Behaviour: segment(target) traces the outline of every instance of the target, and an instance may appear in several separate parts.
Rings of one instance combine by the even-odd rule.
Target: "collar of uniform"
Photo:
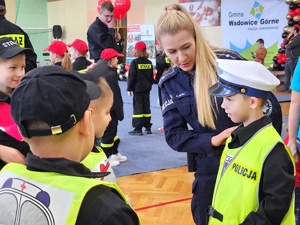
[[[110,172],[97,172],[99,173],[92,172],[86,167],[82,164],[78,162],[73,161],[63,158],[40,158],[30,153],[26,155],[26,160],[25,164],[28,170],[34,171],[47,172],[54,172],[70,176],[74,176],[92,178],[98,178],[106,176],[110,174]]]
[[[271,120],[268,116],[263,116],[262,118],[253,122],[246,127],[245,127],[242,125],[239,126],[232,134],[232,140],[228,145],[229,148],[235,148],[239,147],[243,145],[259,130],[265,126],[273,122]]]

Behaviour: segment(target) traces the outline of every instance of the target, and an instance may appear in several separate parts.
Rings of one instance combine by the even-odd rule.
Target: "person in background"
[[[22,78],[25,74],[26,57],[28,54],[32,54],[32,50],[28,48],[22,48],[15,42],[10,38],[4,37],[0,39],[0,68],[1,72],[0,81],[0,109],[1,113],[0,126],[0,169],[8,163],[12,162],[19,163],[23,164],[25,161],[25,157],[30,150],[28,145],[19,135],[19,137],[9,131],[11,127],[16,126],[11,119],[10,112],[9,107],[10,109],[11,96],[14,90],[19,84]],[[7,128],[5,125],[9,119],[11,122]]]
[[[264,66],[255,62],[231,60],[217,60],[218,70],[218,82],[212,86],[209,91],[213,97],[223,97],[222,107],[234,123],[241,123],[226,141],[224,150],[221,159],[213,196],[212,204],[208,211],[210,218],[209,225],[234,224],[267,224],[271,225],[276,224],[284,224],[291,225],[295,224],[294,209],[294,191],[295,175],[293,159],[289,149],[285,146],[281,137],[272,125],[271,119],[263,114],[263,106],[268,98],[271,91],[281,82]]]
[[[122,38],[120,32],[118,31],[115,32],[116,46],[116,51],[121,54],[123,54],[124,46],[124,38]],[[118,64],[122,63],[122,59],[120,56],[118,59]]]
[[[89,107],[90,99],[85,82],[76,75],[57,66],[45,66],[29,71],[14,91],[11,102],[11,110],[12,116],[20,131],[33,153],[26,155],[26,165],[11,163],[3,168],[0,174],[0,184],[1,190],[0,201],[2,205],[0,223],[5,225],[17,220],[22,224],[39,224],[43,221],[48,224],[59,224],[94,225],[98,224],[135,225],[141,224],[137,215],[131,207],[122,192],[116,184],[97,180],[91,178],[104,177],[108,172],[93,173],[80,162],[88,155],[93,147],[95,134],[92,119],[92,111]],[[21,198],[26,199],[26,204],[30,208],[30,212],[19,208],[16,202]],[[102,121],[104,128],[108,123],[110,118],[109,109]],[[7,195],[14,197],[7,198],[3,191],[15,190]],[[39,200],[39,204],[33,204]]]
[[[20,45],[20,47],[24,48],[28,48],[32,49],[32,52],[28,53],[26,57],[26,63],[25,72],[27,72],[31,70],[32,69],[37,67],[37,56],[34,50],[33,46],[28,35],[25,31],[15,24],[7,20],[5,17],[7,11],[6,9],[6,5],[5,0],[0,0],[0,38],[3,37],[9,37],[11,38]]]
[[[54,40],[49,46],[43,49],[43,51],[49,51],[50,53],[50,60],[53,65],[60,66],[65,70],[72,70],[72,64],[70,56],[68,55],[67,46],[64,42],[56,40]]]
[[[295,195],[295,209],[296,225],[300,225],[300,163],[299,159],[300,149],[300,128],[299,124],[300,120],[299,121],[300,111],[300,64],[299,60],[298,60],[294,73],[291,84],[291,100],[288,117],[288,141],[287,145],[290,149],[296,163],[296,172]]]
[[[167,72],[167,70],[171,67],[171,63],[170,60],[162,50],[158,42],[155,43],[156,51],[156,75],[155,80],[158,84],[159,82],[159,81],[163,75],[163,74]],[[159,87],[158,88],[158,93],[159,101],[159,105],[162,106],[161,91]]]
[[[255,53],[252,54],[252,58],[253,57],[255,62],[258,62],[262,64],[263,66],[264,64],[264,60],[267,54],[267,50],[264,46],[264,40],[260,38],[256,41],[258,48]]]
[[[277,91],[282,92],[290,92],[290,85],[292,77],[294,73],[294,70],[300,55],[300,37],[299,32],[300,30],[299,25],[294,25],[291,30],[291,31],[288,36],[284,42],[285,48],[286,48],[285,52],[287,59],[285,63],[285,81],[284,86],[280,89]]]
[[[87,72],[85,77],[93,77],[89,79],[96,83],[100,77],[104,77],[112,90],[113,94],[113,104],[110,111],[111,120],[106,129],[101,139],[100,145],[110,162],[110,166],[118,166],[122,162],[126,161],[127,157],[121,154],[118,149],[120,142],[120,140],[117,134],[118,128],[118,121],[122,121],[124,118],[123,101],[118,81],[117,67],[118,57],[123,57],[123,54],[119,54],[116,50],[110,48],[104,49],[101,54],[101,58],[91,70]]]
[[[94,60],[95,64],[100,58],[101,53],[104,49],[108,48],[111,48],[116,49],[116,44],[114,24],[114,6],[109,2],[103,2],[100,8],[99,15],[95,20],[89,27],[87,33],[87,37],[90,55],[90,58]]]
[[[191,205],[194,222],[198,225],[206,225],[208,221],[208,217],[206,211],[212,200],[214,186],[221,156],[224,145],[220,140],[227,138],[236,127],[221,107],[222,98],[211,98],[208,90],[217,80],[216,56],[209,46],[201,33],[199,26],[194,20],[184,7],[178,4],[172,4],[167,6],[157,22],[156,29],[157,39],[163,50],[175,67],[170,69],[160,80],[159,85],[162,91],[162,108],[163,122],[166,141],[171,148],[180,152],[185,152],[195,155],[195,179],[192,186],[192,191],[193,195]]]
[[[87,92],[91,99],[90,105],[89,107],[91,111],[91,115],[93,123],[95,133],[95,137],[94,146],[92,150],[84,160],[80,161],[93,172],[110,172],[110,174],[104,177],[102,177],[99,179],[106,181],[117,183],[117,180],[109,161],[108,160],[104,151],[102,150],[97,141],[97,138],[102,137],[106,129],[106,125],[110,122],[111,118],[106,115],[108,111],[110,111],[113,101],[113,94],[111,89],[106,82],[104,78],[100,78],[97,83],[91,81],[85,80],[87,87]]]
[[[133,96],[133,107],[132,124],[133,130],[128,133],[131,135],[143,135],[142,128],[145,127],[146,134],[152,134],[151,127],[152,125],[151,120],[150,97],[150,93],[152,86],[154,82],[153,73],[153,67],[152,62],[148,59],[149,55],[146,49],[146,44],[141,41],[135,44],[135,54],[136,58],[131,62],[127,81],[127,88],[128,96]]]
[[[70,49],[70,51],[71,59],[74,60],[72,64],[73,71],[74,70],[81,71],[86,69],[88,66],[92,64],[92,62],[87,59],[86,56],[86,55],[88,51],[88,47],[86,43],[83,40],[79,39],[75,39],[71,44],[67,44],[67,45]]]

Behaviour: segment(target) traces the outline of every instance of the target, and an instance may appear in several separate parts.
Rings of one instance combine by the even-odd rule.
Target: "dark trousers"
[[[151,128],[151,125],[153,124],[150,123],[151,119],[150,100],[150,93],[148,92],[146,93],[134,93],[133,98],[133,109],[132,122],[132,126],[135,128],[140,129],[143,127],[147,128]]]
[[[286,61],[285,66],[285,82],[284,86],[287,90],[288,89],[290,88],[291,80],[292,77],[294,72],[295,67],[297,63],[297,59],[290,59]]]
[[[197,159],[197,169],[194,182],[193,183],[193,195],[191,205],[193,218],[196,225],[207,225],[209,216],[207,215],[206,211],[212,202],[213,195],[215,183],[219,166],[220,156],[214,156],[210,157],[204,157],[200,159]]]
[[[118,121],[116,114],[113,112],[111,112],[111,120],[106,129],[102,138],[101,139],[101,147],[105,153],[108,159],[112,154],[117,154],[118,152],[118,148],[120,141],[120,140],[117,135],[117,131]]]

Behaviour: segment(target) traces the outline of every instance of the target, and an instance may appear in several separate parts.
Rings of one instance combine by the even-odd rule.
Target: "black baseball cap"
[[[29,138],[36,136],[44,136],[60,134],[65,132],[74,126],[77,122],[81,120],[90,103],[90,97],[87,92],[87,87],[85,82],[73,73],[65,70],[58,66],[43,66],[30,71],[24,76],[19,85],[13,92],[11,100],[11,114],[21,133],[24,137]],[[31,121],[43,122],[48,124],[50,128],[44,129],[37,128],[34,130],[28,130],[27,123]]]
[[[33,53],[33,50],[29,48],[22,48],[14,41],[11,38],[7,37],[2,37],[4,38],[0,38],[0,58],[11,58],[20,53],[23,52],[26,54],[31,53]]]
[[[87,87],[87,92],[89,95],[91,100],[93,100],[99,98],[101,96],[102,92],[101,88],[94,82],[87,80],[83,81],[86,83]]]
[[[6,6],[5,0],[0,0],[0,5],[4,6],[5,8]]]

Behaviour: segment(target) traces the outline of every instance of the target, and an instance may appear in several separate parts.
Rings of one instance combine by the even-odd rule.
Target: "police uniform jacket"
[[[16,42],[22,47],[29,48],[33,50],[34,52],[34,49],[29,39],[29,37],[27,33],[23,31],[20,27],[12,23],[6,19],[4,15],[0,15],[0,37],[3,36],[8,35]],[[26,72],[27,72],[32,69],[37,67],[36,61],[37,59],[37,55],[33,52],[31,53],[26,55],[26,69],[25,67]],[[13,36],[17,34],[21,35],[19,34],[24,35],[23,39],[16,36],[15,37]]]
[[[159,84],[162,91],[162,109],[164,128],[166,141],[172,149],[181,152],[196,153],[196,159],[197,169],[195,173],[195,177],[196,179],[203,174],[212,173],[216,176],[218,164],[211,164],[209,157],[217,155],[221,155],[224,145],[217,148],[211,145],[211,137],[221,132],[226,128],[236,126],[230,119],[221,107],[222,102],[222,98],[217,98],[217,105],[213,106],[219,109],[215,111],[218,113],[216,120],[216,129],[212,129],[201,125],[198,121],[195,96],[193,86],[193,76],[177,67],[176,67],[169,70],[161,79]],[[206,167],[207,164],[207,168],[205,170],[199,169],[199,166]],[[218,162],[220,160],[217,159],[214,161]]]
[[[256,212],[252,212],[247,216],[242,225],[263,224],[269,225],[280,224],[290,206],[295,182],[294,169],[293,164],[282,143],[277,143],[265,160],[263,167],[259,188],[259,199],[260,204],[258,209]],[[266,116],[250,124],[246,127],[241,126],[232,133],[232,140],[228,145],[229,148],[237,148],[244,145],[252,136],[261,129],[272,122],[268,116]]]
[[[93,68],[92,70],[87,72],[87,79],[90,75],[91,79],[90,80],[94,82],[97,82],[100,77],[104,77],[112,90],[113,94],[113,104],[111,110],[111,111],[115,112],[116,115],[118,120],[121,121],[124,119],[123,101],[120,88],[118,82],[118,77],[117,70],[116,68],[112,68],[108,66],[108,62],[102,59],[97,62],[97,63]]]
[[[0,145],[5,145],[3,146],[11,147],[16,149],[20,152],[25,156],[26,156],[26,154],[30,152],[30,149],[28,144],[24,141],[19,141],[16,139],[7,134],[3,131],[0,128]],[[10,97],[5,94],[1,92],[0,93],[0,102],[5,102],[9,104],[10,104]],[[2,169],[6,164],[5,162],[0,159],[0,169]]]
[[[93,59],[98,60],[100,57],[101,53],[104,49],[111,48],[116,49],[116,42],[114,34],[115,32],[114,28],[108,28],[106,24],[105,24],[97,17],[93,23],[92,23],[88,29],[87,34],[88,45],[90,54],[90,58]]]
[[[92,62],[88,60],[85,56],[80,56],[82,57],[77,57],[73,63],[72,64],[73,70],[77,70],[78,71],[86,69],[88,66],[92,64]]]
[[[132,91],[135,93],[146,93],[151,91],[153,83],[154,83],[152,62],[148,59],[143,57],[144,58],[136,58],[131,62],[129,71],[128,75],[127,86],[127,91]],[[143,69],[139,69],[139,65],[145,65],[149,66],[149,64],[151,68]]]
[[[89,190],[84,198],[79,211],[76,223],[76,225],[112,225],[110,224],[119,225],[139,225],[139,220],[137,215],[130,206],[128,206],[119,194],[111,188],[104,185],[99,185]],[[25,164],[28,170],[34,171],[55,172],[71,176],[88,177],[93,178],[103,176],[103,173],[93,173],[87,168],[83,164],[65,159],[66,158],[52,158],[50,159],[40,158],[29,153],[26,158],[26,162]]]

